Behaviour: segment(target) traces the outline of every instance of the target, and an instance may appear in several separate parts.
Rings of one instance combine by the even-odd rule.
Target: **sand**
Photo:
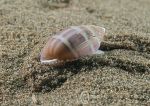
[[[0,0],[0,69],[0,105],[3,106],[31,106],[35,105],[48,106],[110,106],[146,106],[150,105],[150,18],[150,11],[149,0],[58,0],[58,3],[54,0]],[[106,28],[106,34],[105,39],[102,43],[100,49],[104,50],[105,54],[103,55],[95,55],[91,57],[86,57],[76,61],[67,63],[59,67],[51,67],[48,65],[41,65],[39,59],[39,55],[42,48],[45,44],[50,36],[53,36],[56,32],[73,25],[83,25],[97,25]]]

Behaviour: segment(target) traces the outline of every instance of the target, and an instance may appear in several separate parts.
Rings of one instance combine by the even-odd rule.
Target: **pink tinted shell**
[[[100,44],[103,39],[105,33],[105,29],[101,27],[92,25],[84,25],[80,26],[73,26],[62,31],[57,34],[49,39],[47,43],[44,47],[41,52],[41,58],[40,56],[41,63],[55,64],[56,63],[62,61],[70,61],[78,59],[82,57],[95,54],[98,54],[103,53],[98,50],[100,46]]]

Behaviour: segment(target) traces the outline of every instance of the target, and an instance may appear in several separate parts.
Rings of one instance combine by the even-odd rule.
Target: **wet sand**
[[[68,105],[79,106],[84,106],[107,105],[123,106],[121,105],[130,106],[128,105],[137,106],[146,106],[150,105],[150,18],[150,11],[149,0],[81,0],[66,0],[57,2],[44,0],[0,0],[0,48],[1,52],[0,57],[1,64],[0,75],[0,105],[3,106],[31,105],[52,106],[64,106]],[[106,34],[105,38],[100,48],[106,53],[103,55],[95,55],[91,57],[86,57],[76,61],[67,63],[59,67],[51,67],[48,65],[41,65],[39,59],[40,52],[50,36],[53,36],[56,32],[73,25],[97,25],[106,28]]]

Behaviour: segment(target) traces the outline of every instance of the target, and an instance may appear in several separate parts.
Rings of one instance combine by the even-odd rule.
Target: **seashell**
[[[100,46],[100,44],[103,39],[105,32],[105,28],[99,27],[100,26],[90,25],[84,25],[80,26],[72,26],[66,29],[61,32],[57,33],[56,35],[51,37],[48,41],[44,47],[41,52],[41,56],[40,59],[41,63],[55,64],[61,62],[77,60],[78,59],[85,56],[90,56],[94,54],[99,54],[104,53],[100,50],[98,50]]]

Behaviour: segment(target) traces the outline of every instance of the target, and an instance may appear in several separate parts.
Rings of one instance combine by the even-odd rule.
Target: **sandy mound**
[[[128,0],[73,0],[25,0],[27,1],[19,0],[0,0],[0,46],[1,50],[0,59],[1,63],[0,78],[0,105],[4,106],[9,105],[19,105],[17,104],[25,105],[40,104],[45,106],[48,105],[80,105],[78,106],[87,105],[93,105],[97,104],[102,105],[148,105],[150,102],[150,32],[150,24],[149,0],[138,0],[134,1]],[[67,63],[60,67],[50,67],[47,65],[41,65],[39,61],[39,54],[42,48],[50,36],[52,36],[57,32],[71,25],[80,25],[83,24],[92,24],[104,27],[106,28],[107,34],[104,43],[103,41],[100,49],[105,51],[105,55],[96,55],[91,57],[87,57],[73,62]]]

